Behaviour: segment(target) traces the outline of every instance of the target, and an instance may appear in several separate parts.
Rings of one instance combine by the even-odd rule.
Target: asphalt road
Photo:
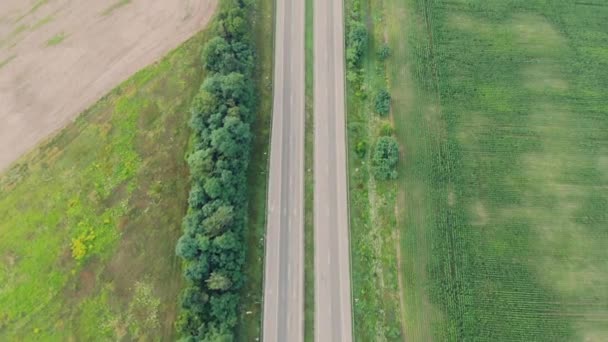
[[[314,0],[314,7],[314,177],[315,181],[314,192],[315,280],[315,340],[319,342],[352,342],[352,326],[349,248],[349,226],[347,204],[346,138],[345,113],[344,47],[343,4],[341,0]]]
[[[304,39],[305,35],[305,0],[276,0],[273,118],[271,140],[266,244],[263,327],[263,340],[268,342],[303,341],[304,307],[304,183],[305,75],[304,71],[305,65]]]

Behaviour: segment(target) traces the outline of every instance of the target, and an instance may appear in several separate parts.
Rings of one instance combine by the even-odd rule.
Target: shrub
[[[390,104],[391,98],[389,93],[386,89],[382,89],[376,94],[375,101],[375,111],[379,114],[383,116],[386,116],[390,111]]]
[[[396,179],[397,175],[396,168],[399,156],[399,147],[397,141],[392,137],[381,137],[376,144],[373,157],[373,168],[374,176],[379,180],[383,180]]]
[[[92,229],[88,230],[88,231],[81,234],[76,238],[72,238],[71,244],[71,248],[72,256],[76,261],[82,261],[86,257],[87,253],[92,247],[92,243],[96,236]]]
[[[356,154],[361,158],[364,158],[367,152],[367,141],[363,140],[357,143],[355,150]]]
[[[383,136],[392,136],[394,133],[394,128],[391,122],[385,121],[384,121],[380,129],[380,135]]]
[[[381,48],[379,49],[378,53],[378,57],[380,61],[384,61],[389,57],[391,53],[390,48],[387,44],[383,44]]]
[[[142,340],[150,333],[160,327],[159,315],[160,299],[154,295],[152,286],[149,283],[137,282],[135,285],[135,290],[132,301],[129,304],[127,319],[132,335],[137,336]]]
[[[360,63],[363,54],[367,46],[367,29],[364,24],[360,22],[355,20],[351,20],[349,24],[349,30],[347,38],[347,44],[346,57],[349,69],[354,69],[358,67]]]

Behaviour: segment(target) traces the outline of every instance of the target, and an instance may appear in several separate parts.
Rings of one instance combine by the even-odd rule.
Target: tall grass
[[[262,318],[264,261],[264,237],[266,226],[266,204],[270,131],[272,112],[272,78],[273,56],[273,39],[269,37],[269,33],[274,31],[274,3],[270,0],[256,0],[253,9],[253,39],[258,63],[255,70],[255,84],[258,95],[258,102],[252,125],[253,141],[252,140],[251,160],[248,173],[249,204],[248,213],[248,227],[246,231],[247,247],[247,254],[244,268],[247,280],[242,290],[242,300],[236,337],[238,341],[251,341],[261,337]]]

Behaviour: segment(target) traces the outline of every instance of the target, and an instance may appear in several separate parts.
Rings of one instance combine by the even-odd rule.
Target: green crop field
[[[125,340],[173,340],[178,297],[182,281],[180,262],[175,255],[175,243],[181,232],[181,221],[187,207],[188,173],[184,158],[190,135],[187,125],[190,102],[202,81],[200,53],[205,37],[204,32],[190,40],[158,63],[139,72],[100,101],[52,139],[23,158],[0,178],[0,341],[40,340],[64,341]]]
[[[402,261],[405,331],[408,340],[529,341],[608,341],[608,123],[608,5],[605,1],[525,0],[383,0],[387,37],[392,53],[386,63],[396,132],[402,148],[396,202]]]

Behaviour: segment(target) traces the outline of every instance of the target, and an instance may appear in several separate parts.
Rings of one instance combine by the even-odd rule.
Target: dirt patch
[[[60,0],[38,1],[6,0],[0,2],[0,56],[3,65],[0,69],[0,162],[0,171],[5,169],[16,159],[46,137],[61,128],[118,84],[143,67],[154,62],[207,25],[215,9],[218,0],[131,0],[107,13],[108,8],[116,5],[117,0],[102,0],[80,1]],[[52,38],[62,35],[61,41]],[[51,39],[55,44],[47,44]]]
[[[77,286],[75,290],[75,296],[78,298],[84,298],[92,294],[92,293],[95,288],[96,281],[96,277],[94,272],[90,270],[85,270],[80,272],[78,281]]]
[[[9,252],[4,253],[2,260],[4,265],[8,267],[9,268],[13,268],[17,263],[19,259],[19,256],[15,253],[11,251],[7,251]]]

